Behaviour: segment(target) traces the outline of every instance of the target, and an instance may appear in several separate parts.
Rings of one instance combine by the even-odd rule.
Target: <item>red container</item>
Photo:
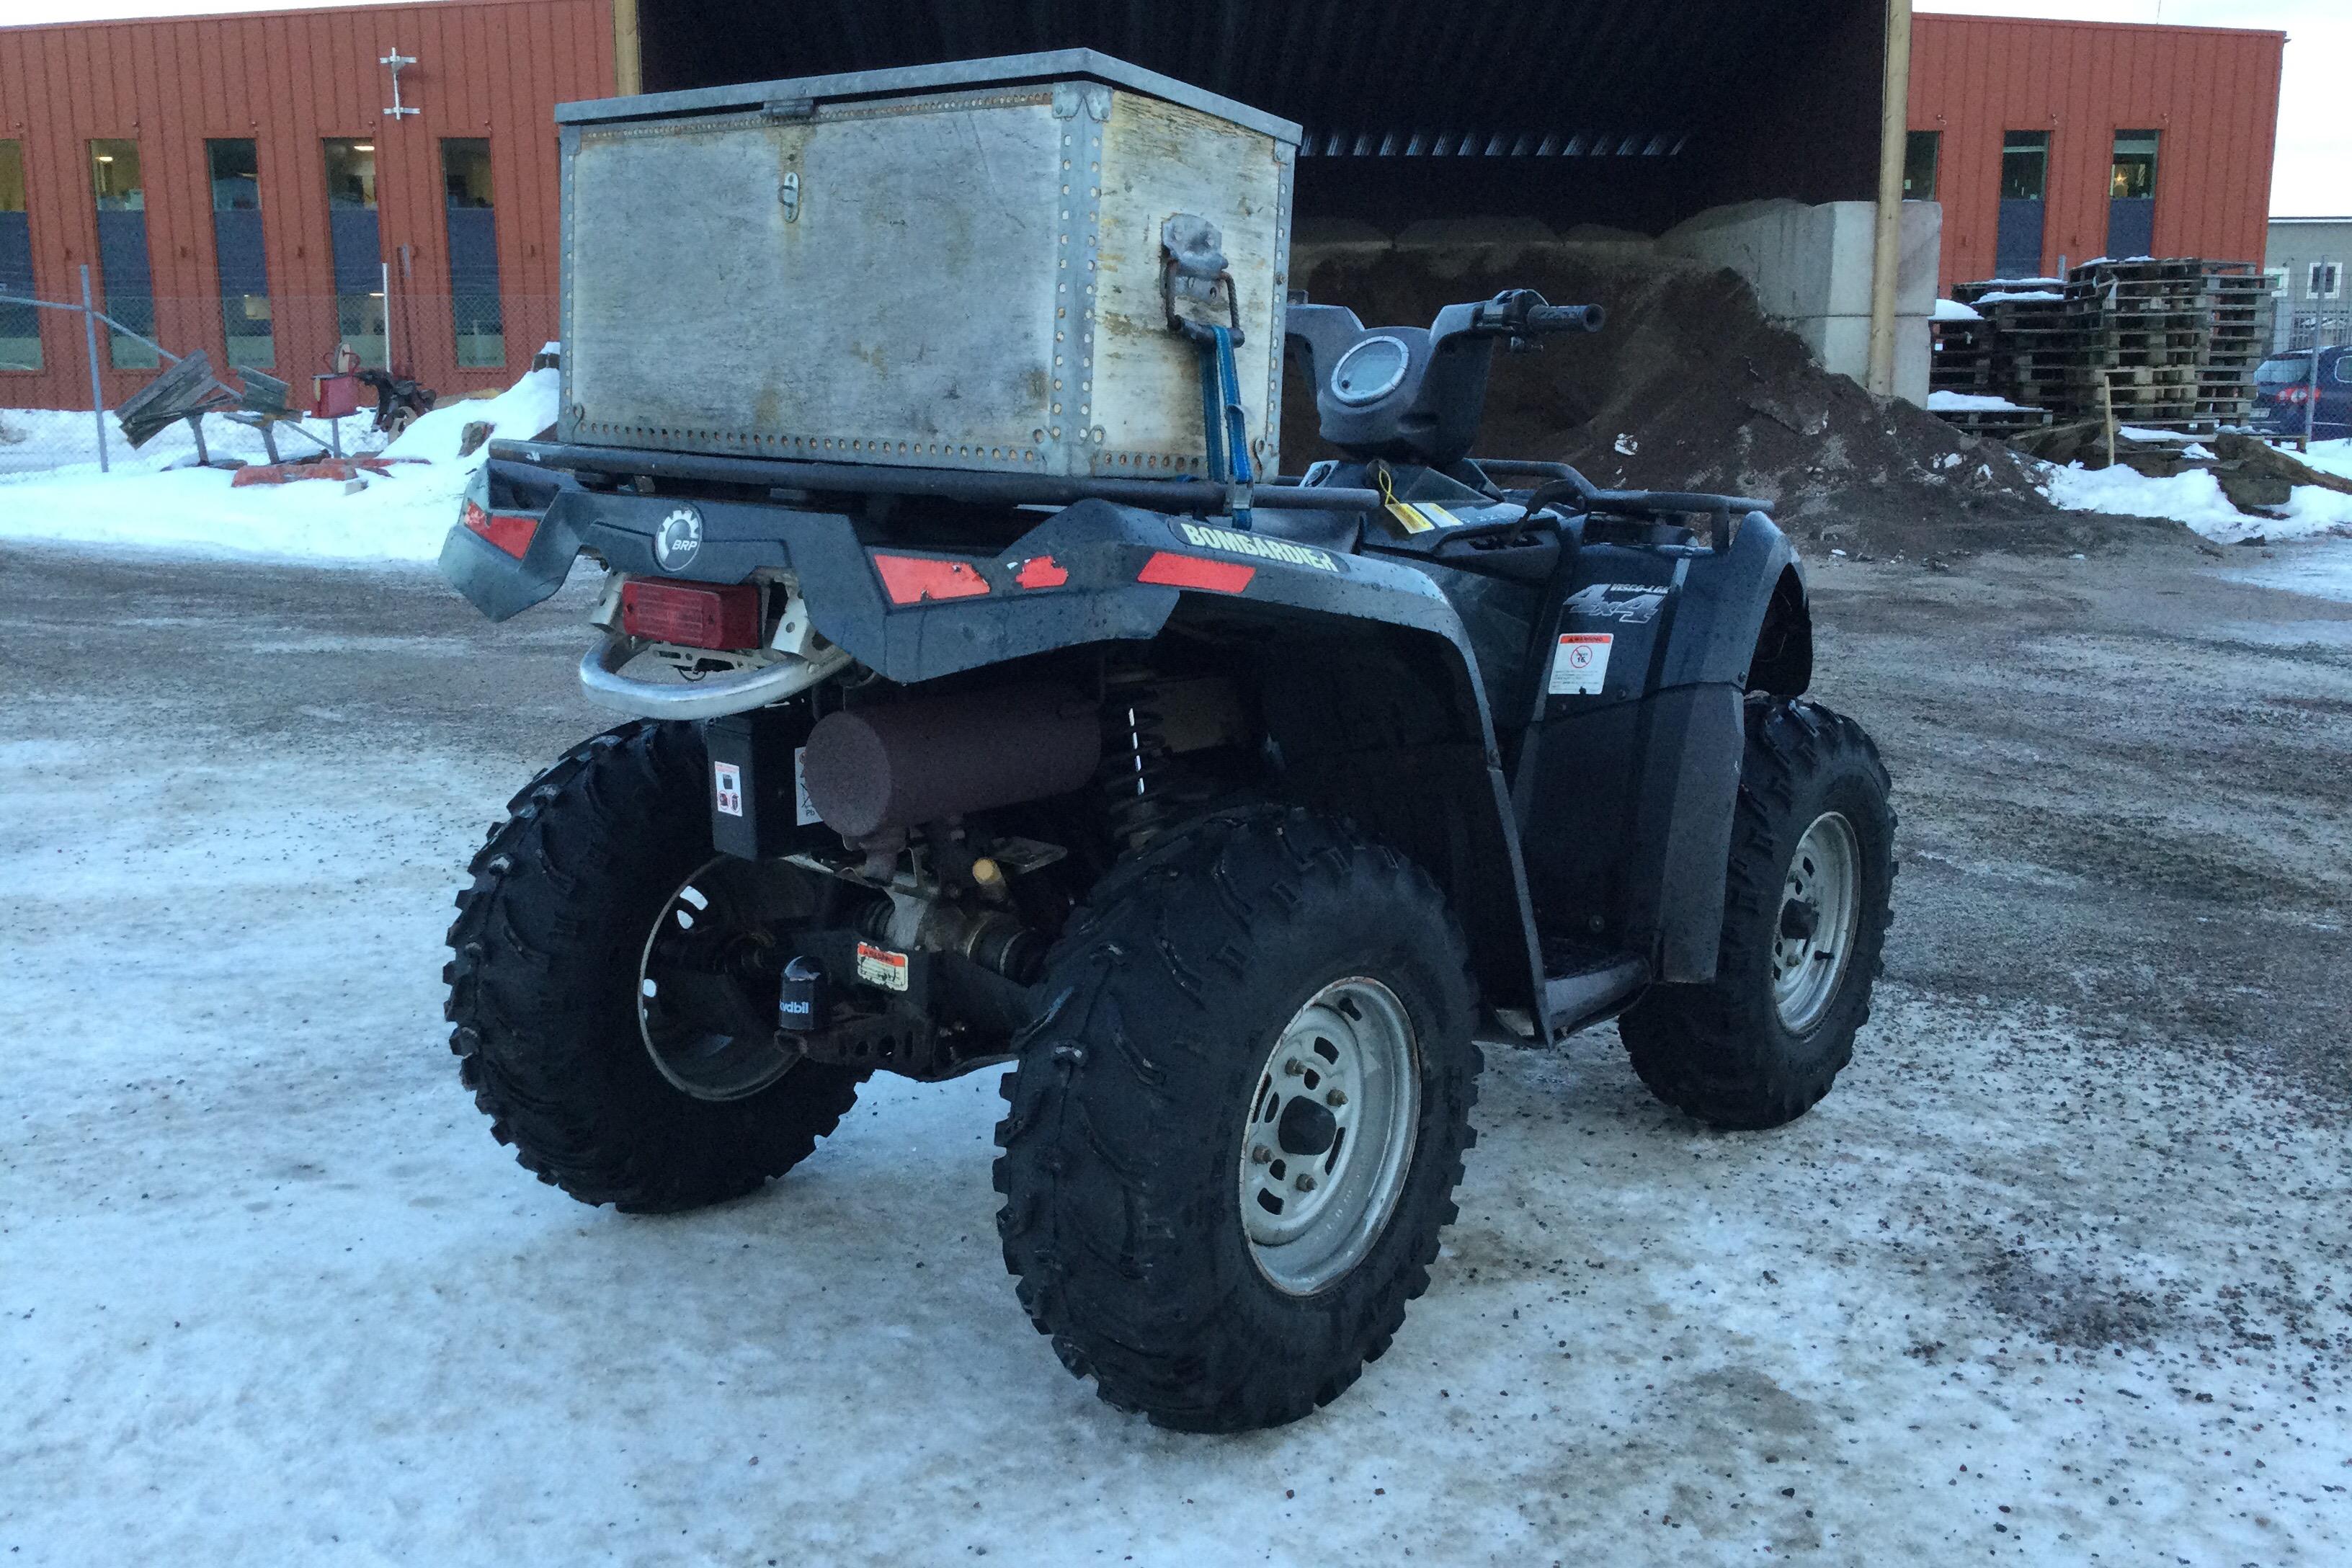
[[[331,419],[357,414],[360,409],[360,384],[355,374],[314,375],[314,398],[315,416]]]

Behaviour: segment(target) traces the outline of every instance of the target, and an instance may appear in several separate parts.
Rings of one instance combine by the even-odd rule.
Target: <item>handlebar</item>
[[[1601,331],[1607,314],[1600,305],[1551,305],[1532,289],[1507,290],[1472,308],[1468,335],[1508,338],[1516,347],[1543,335],[1560,332]]]
[[[1575,331],[1597,332],[1601,330],[1606,319],[1605,310],[1598,304],[1559,306],[1545,304],[1533,307],[1527,311],[1527,329],[1535,332]]]

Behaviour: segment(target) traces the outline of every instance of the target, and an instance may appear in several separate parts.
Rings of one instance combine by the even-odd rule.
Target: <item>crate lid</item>
[[[1083,79],[1118,87],[1213,115],[1295,146],[1301,141],[1301,126],[1192,85],[1091,49],[1075,48],[557,104],[554,118],[560,125],[743,111],[779,102],[829,102],[929,93],[942,90]]]

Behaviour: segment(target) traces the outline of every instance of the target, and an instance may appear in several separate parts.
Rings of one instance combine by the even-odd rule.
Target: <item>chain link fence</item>
[[[2311,300],[2277,296],[2273,299],[2272,353],[2281,353],[2310,349],[2352,344],[2352,300]]]
[[[505,388],[529,371],[542,344],[555,337],[557,301],[551,297],[384,293],[337,296],[155,297],[134,300],[54,300],[0,291],[0,482],[156,471],[195,465],[201,458],[197,431],[176,420],[133,448],[114,412],[163,371],[195,351],[204,352],[227,407],[202,416],[201,457],[220,467],[247,464],[295,459],[331,451],[357,455],[380,449],[390,438],[375,427],[377,393],[361,385],[356,414],[320,418],[314,378],[331,373],[339,345],[348,345],[362,369],[414,376],[437,395],[439,404]],[[268,417],[265,429],[236,421],[236,397],[268,404],[268,384],[240,375],[247,368],[285,385],[285,417]]]

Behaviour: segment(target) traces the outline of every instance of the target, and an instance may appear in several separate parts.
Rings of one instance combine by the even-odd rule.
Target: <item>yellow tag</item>
[[[1439,527],[1460,527],[1461,520],[1447,509],[1435,503],[1425,502],[1417,504],[1417,510]]]
[[[1413,504],[1399,500],[1393,495],[1391,476],[1383,467],[1377,472],[1377,485],[1383,502],[1384,509],[1407,535],[1431,531],[1435,526]]]

